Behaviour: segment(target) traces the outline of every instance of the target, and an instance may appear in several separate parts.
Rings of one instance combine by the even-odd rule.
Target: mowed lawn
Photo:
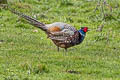
[[[68,52],[65,52],[64,49],[60,49],[60,52],[58,52],[56,47],[43,31],[29,24],[25,20],[10,12],[9,9],[4,9],[0,8],[0,80],[120,80],[120,6],[116,7],[117,4],[120,5],[120,0],[106,0],[108,4],[110,4],[112,8],[112,12],[110,12],[108,7],[104,6],[105,7],[105,11],[109,16],[106,17],[106,21],[102,21],[102,14],[100,6],[96,12],[95,9],[98,2],[94,0],[21,0],[21,2],[18,1],[20,0],[7,0],[10,2],[8,3],[10,7],[35,18],[40,21],[46,24],[52,23],[55,22],[64,22],[73,25],[76,29],[80,29],[80,27],[86,26],[90,28],[92,30],[87,33],[85,40],[80,45],[72,47],[68,49]],[[96,31],[97,27],[103,24],[104,22],[104,27],[102,32],[98,32]]]

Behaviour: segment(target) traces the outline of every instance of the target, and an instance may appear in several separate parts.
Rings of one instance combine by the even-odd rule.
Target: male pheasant
[[[64,48],[67,52],[67,48],[80,44],[84,39],[87,31],[88,31],[88,27],[83,27],[79,30],[75,29],[76,28],[66,23],[60,22],[56,22],[49,24],[45,24],[38,21],[37,20],[30,17],[22,13],[12,10],[11,9],[12,13],[19,15],[19,16],[24,18],[31,24],[36,27],[40,28],[42,30],[47,34],[48,38],[50,38],[57,47],[58,47],[58,51],[59,51],[59,47],[62,48]]]

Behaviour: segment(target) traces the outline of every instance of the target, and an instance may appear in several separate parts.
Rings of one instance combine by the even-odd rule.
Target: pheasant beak
[[[89,31],[91,31],[91,29],[86,30]]]

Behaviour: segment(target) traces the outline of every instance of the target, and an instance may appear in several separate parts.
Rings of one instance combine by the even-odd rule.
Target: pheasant
[[[56,22],[49,24],[45,24],[36,20],[37,19],[31,18],[31,17],[19,12],[15,11],[16,10],[11,10],[11,12],[25,19],[32,25],[36,27],[41,29],[42,30],[47,34],[48,38],[52,40],[55,45],[57,46],[57,50],[59,51],[59,48],[64,48],[67,52],[67,49],[73,46],[80,44],[84,39],[86,35],[87,30],[88,32],[88,27],[80,27],[82,28],[78,30],[74,27],[66,23],[60,22]]]

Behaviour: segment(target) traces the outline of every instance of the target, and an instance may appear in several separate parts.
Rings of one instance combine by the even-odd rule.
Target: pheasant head
[[[88,33],[88,30],[89,32],[88,27],[82,27],[80,28],[82,29],[78,30],[81,35],[85,35],[87,31]]]

